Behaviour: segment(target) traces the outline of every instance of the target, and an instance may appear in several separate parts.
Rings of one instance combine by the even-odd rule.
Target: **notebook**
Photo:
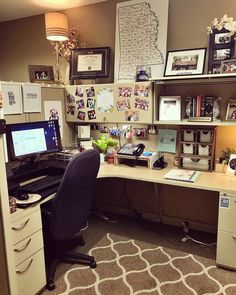
[[[180,181],[193,182],[195,181],[199,174],[199,172],[194,170],[176,169],[171,169],[169,172],[164,175],[164,178],[169,179],[176,180]]]

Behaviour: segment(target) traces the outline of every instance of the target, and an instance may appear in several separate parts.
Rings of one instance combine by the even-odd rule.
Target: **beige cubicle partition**
[[[66,93],[66,120],[69,122],[84,122],[89,123],[100,122],[141,123],[152,124],[153,84],[150,82],[133,82],[131,83],[100,84],[88,85],[79,85],[67,86],[65,87]]]

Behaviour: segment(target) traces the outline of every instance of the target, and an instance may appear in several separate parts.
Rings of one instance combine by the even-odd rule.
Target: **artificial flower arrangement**
[[[212,33],[214,29],[219,30],[225,29],[229,31],[229,36],[233,36],[236,32],[236,21],[233,20],[233,17],[229,17],[226,15],[224,15],[219,21],[216,17],[212,22],[212,26],[208,26],[207,29],[208,34]]]
[[[64,57],[67,62],[71,61],[70,60],[71,54],[71,50],[75,48],[82,48],[86,47],[86,45],[85,43],[80,41],[80,37],[79,30],[73,27],[72,27],[71,31],[68,37],[68,40],[60,42],[56,41],[52,41],[49,43],[54,46],[55,50],[57,45],[58,46],[58,50],[59,56]]]

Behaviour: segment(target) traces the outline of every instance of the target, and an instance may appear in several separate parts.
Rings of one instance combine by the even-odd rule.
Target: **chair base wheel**
[[[55,285],[54,281],[49,281],[48,283],[47,281],[46,288],[50,291],[51,291],[55,289]]]
[[[96,261],[92,261],[90,264],[90,268],[96,268],[97,264],[96,265]]]

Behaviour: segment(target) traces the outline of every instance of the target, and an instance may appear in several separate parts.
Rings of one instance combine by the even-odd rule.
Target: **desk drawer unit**
[[[218,229],[217,242],[217,252],[216,263],[217,265],[232,269],[236,269],[236,195],[230,195],[222,192],[220,193],[219,204]]]
[[[42,248],[41,250],[36,253],[32,256],[25,260],[23,262],[16,266],[16,277],[18,293],[20,295],[32,295],[37,293],[41,289],[45,286],[45,277],[44,252]]]
[[[39,231],[28,237],[22,241],[14,245],[13,247],[15,262],[16,266],[17,265],[26,259],[31,256],[38,251],[42,249],[43,249],[43,239],[42,232],[40,229]]]
[[[31,214],[24,217],[14,222],[11,227],[13,238],[13,243],[14,245],[20,241],[31,235],[35,232],[41,229],[42,229],[42,225],[41,218],[40,210],[37,210]]]

